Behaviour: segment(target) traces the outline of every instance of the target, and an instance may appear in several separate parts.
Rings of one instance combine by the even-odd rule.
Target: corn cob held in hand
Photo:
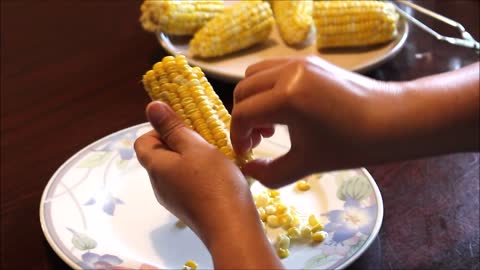
[[[200,68],[189,66],[184,56],[181,55],[176,57],[170,56],[164,57],[162,61],[155,64],[152,70],[147,71],[143,78],[143,85],[152,100],[159,100],[168,104],[183,120],[186,125],[194,130],[198,133],[208,142],[214,145],[223,153],[231,159],[239,166],[252,159],[251,153],[241,157],[236,155],[233,150],[230,143],[229,138],[230,115],[206,78]]]
[[[274,20],[270,6],[267,2],[259,1],[244,1],[236,4],[230,7],[210,21],[196,33],[190,43],[190,53],[194,56],[198,56],[204,58],[222,56],[251,46],[264,41],[268,38],[273,28]]]
[[[371,1],[362,0],[358,1],[314,1],[313,16],[317,33],[316,40],[317,49],[343,47],[368,46],[383,43],[393,39],[397,34],[397,24],[399,16],[392,4],[384,1]]]
[[[223,0],[183,0],[179,1],[175,0],[145,0],[141,6],[141,14],[140,21],[144,29],[151,32],[163,32],[167,34],[180,35],[192,35],[214,17],[218,14],[223,12],[224,8]]]
[[[272,1],[272,7],[279,31],[282,38],[286,44],[291,45],[299,44],[305,41],[312,27],[312,8],[313,0],[283,0],[281,1]]]

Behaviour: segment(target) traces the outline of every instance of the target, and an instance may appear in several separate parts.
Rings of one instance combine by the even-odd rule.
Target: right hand
[[[354,167],[383,158],[375,152],[377,128],[382,116],[378,112],[388,111],[388,98],[395,92],[396,84],[377,81],[339,68],[317,57],[288,58],[269,60],[252,65],[247,69],[245,77],[236,87],[234,94],[235,101],[232,114],[231,138],[235,151],[240,154],[247,151],[259,143],[262,135],[271,136],[273,124],[284,124],[288,126],[292,146],[287,154],[274,160],[255,160],[243,166],[243,172],[270,187],[279,187],[314,172]]]

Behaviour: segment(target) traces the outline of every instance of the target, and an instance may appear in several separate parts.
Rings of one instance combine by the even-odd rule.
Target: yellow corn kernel
[[[274,20],[271,8],[268,3],[261,1],[242,1],[226,9],[220,14],[208,22],[203,28],[196,32],[189,44],[190,46],[189,50],[192,55],[204,58],[222,56],[249,47],[267,40],[274,26]]]
[[[288,209],[288,208],[285,204],[281,203],[277,203],[276,205],[275,203],[276,213],[277,215],[281,215],[286,213]]]
[[[268,194],[271,198],[275,198],[279,196],[280,194],[281,193],[277,190],[268,190],[267,194],[268,192]]]
[[[178,220],[175,224],[175,226],[178,228],[182,228],[180,229],[187,227],[187,225],[183,222],[180,220]]]
[[[300,231],[299,229],[295,227],[290,227],[292,228],[289,228],[287,232],[288,236],[292,239],[296,239],[300,237]]]
[[[287,227],[287,228],[291,226],[291,223],[293,219],[291,215],[287,213],[285,214],[279,215],[277,216],[281,225],[282,226]]]
[[[309,225],[313,227],[314,226],[318,224],[319,224],[319,222],[317,218],[314,214],[312,214],[308,217],[308,221]]]
[[[312,240],[316,242],[323,242],[327,237],[328,235],[329,234],[324,231],[318,231],[314,233],[311,236]]]
[[[310,187],[309,183],[304,180],[299,180],[298,182],[297,180],[296,186],[298,190],[303,191],[307,191],[311,188]]]
[[[306,239],[310,239],[312,234],[311,229],[309,226],[305,226],[301,228],[300,233],[301,231],[301,236]]]
[[[399,15],[396,11],[394,5],[385,1],[374,1],[362,0],[360,1],[314,1],[313,14],[314,22],[316,29],[316,45],[318,49],[329,48],[344,47],[365,46],[383,43],[393,39],[398,34],[397,26]]]
[[[274,228],[278,228],[280,225],[279,221],[277,217],[278,216],[273,215],[269,215],[268,217],[267,215],[267,223],[269,227]]]
[[[188,65],[185,56],[180,55],[175,57],[171,56],[164,57],[161,62],[155,64],[152,70],[147,71],[143,77],[143,84],[146,91],[153,100],[159,100],[168,104],[184,121],[185,125],[191,127],[208,142],[216,146],[221,152],[234,161],[239,167],[252,158],[251,153],[241,156],[236,156],[231,146],[229,139],[229,130],[227,124],[219,118],[219,115],[225,114],[226,110],[222,103],[218,100],[218,96],[207,93],[212,90],[202,71],[197,68],[193,68]]]
[[[276,212],[276,207],[273,205],[267,205],[265,208],[267,216],[268,215],[274,215]]]
[[[290,246],[290,239],[287,235],[283,234],[282,234],[278,236],[277,243],[277,247],[279,248],[288,249]]]
[[[282,0],[280,1],[272,1],[272,7],[279,31],[282,38],[286,44],[291,45],[302,43],[306,40],[311,29],[313,20],[312,17],[312,0]]]
[[[267,217],[265,209],[262,207],[258,207],[260,208],[257,208],[258,213],[261,220],[264,221],[265,221]]]
[[[300,220],[296,215],[292,215],[292,220],[290,224],[291,227],[299,227],[300,225]]]
[[[260,194],[259,194],[254,197],[255,205],[258,207],[264,207],[268,205],[269,199],[267,194],[262,193]]]
[[[322,231],[324,228],[325,227],[321,224],[319,223],[315,225],[311,228],[313,234],[314,233],[318,231]]]
[[[186,270],[194,270],[198,269],[198,265],[195,261],[191,260],[187,260],[189,261],[185,262],[183,269]]]
[[[277,255],[282,259],[283,259],[289,256],[289,251],[288,249],[278,248],[277,251]]]
[[[204,0],[200,1],[186,0],[179,1],[167,0],[145,0],[141,6],[141,12],[140,21],[144,29],[151,32],[163,32],[167,34],[182,35],[192,35],[217,15],[223,12],[224,8],[224,3],[220,0]]]

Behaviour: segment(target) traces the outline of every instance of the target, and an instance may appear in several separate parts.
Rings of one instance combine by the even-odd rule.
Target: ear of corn
[[[286,44],[291,45],[299,44],[305,41],[312,27],[312,8],[313,0],[283,0],[281,1],[272,1],[273,10],[279,31],[282,38]]]
[[[214,145],[222,152],[240,166],[252,159],[251,152],[241,157],[236,155],[233,150],[229,138],[229,129],[230,115],[204,75],[200,68],[188,66],[185,56],[180,55],[176,57],[170,56],[164,57],[162,61],[155,64],[152,70],[147,71],[143,77],[143,85],[152,100],[159,100],[168,104],[183,120],[186,125],[193,129],[198,133],[208,142]]]
[[[141,13],[140,22],[145,30],[153,32],[163,32],[167,34],[180,35],[192,35],[215,16],[224,11],[224,4],[222,0],[183,0],[179,1],[171,0],[145,0],[141,6]]]
[[[259,1],[243,1],[225,9],[225,11],[214,18],[195,34],[193,38],[190,42],[190,53],[194,56],[198,56],[204,58],[222,56],[251,46],[264,41],[268,38],[273,28],[274,22],[273,15],[270,6],[267,2]]]
[[[397,24],[399,16],[392,4],[384,1],[371,1],[314,1],[313,17],[317,33],[316,42],[318,49],[338,47],[344,47],[365,46],[378,44],[386,42],[394,38],[397,34]]]

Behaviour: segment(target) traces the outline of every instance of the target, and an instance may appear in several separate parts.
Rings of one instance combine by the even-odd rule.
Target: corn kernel
[[[265,208],[267,216],[268,215],[274,215],[276,212],[276,207],[273,205],[267,205]]]
[[[278,248],[277,251],[277,255],[282,259],[283,259],[289,256],[289,251],[288,249]]]
[[[269,227],[274,228],[278,228],[280,225],[279,221],[277,217],[278,216],[273,215],[269,215],[267,218],[267,223]]]
[[[268,190],[268,194],[271,198],[275,198],[279,196],[280,194],[281,193],[277,190]]]
[[[278,248],[287,249],[290,247],[290,239],[287,235],[283,234],[282,234],[278,236],[277,246]]]
[[[287,213],[288,214],[277,215],[279,216],[277,216],[281,225],[286,227],[290,227],[290,225],[293,219],[291,215]]]
[[[310,187],[309,183],[304,180],[299,180],[301,181],[297,181],[296,186],[298,190],[303,191],[307,191],[311,188]]]
[[[292,215],[292,220],[290,224],[291,227],[298,227],[300,226],[300,222],[299,218],[295,215]]]
[[[324,231],[318,231],[314,233],[311,236],[312,240],[316,242],[323,242],[327,237],[328,235],[329,234]]]
[[[267,217],[265,209],[262,207],[258,207],[260,208],[257,208],[258,213],[261,220],[264,221],[265,221]]]
[[[262,193],[262,194],[257,195],[255,199],[255,203],[257,207],[263,207],[267,206],[269,200],[268,195]]]
[[[324,228],[324,226],[322,224],[318,223],[317,225],[313,226],[311,230],[312,230],[312,233],[314,233],[318,231],[322,231]]]
[[[186,226],[187,225],[180,220],[178,220],[175,225],[177,228],[185,228]]]
[[[305,226],[301,228],[301,236],[306,239],[310,239],[311,237],[311,233],[312,235],[310,227],[306,226]]]
[[[317,218],[314,214],[311,214],[308,219],[308,221],[309,225],[313,227],[314,226],[318,224],[319,224],[319,222]]]
[[[189,261],[185,262],[183,269],[185,270],[189,269],[187,270],[194,270],[198,269],[198,266],[196,262],[192,260],[187,260]]]
[[[290,227],[292,228],[289,228],[287,232],[289,237],[292,239],[295,239],[300,237],[300,231],[299,229],[295,227]]]
[[[281,203],[276,203],[275,206],[276,210],[276,214],[279,215],[285,214],[286,213],[288,209],[286,205],[285,207],[285,204]]]

